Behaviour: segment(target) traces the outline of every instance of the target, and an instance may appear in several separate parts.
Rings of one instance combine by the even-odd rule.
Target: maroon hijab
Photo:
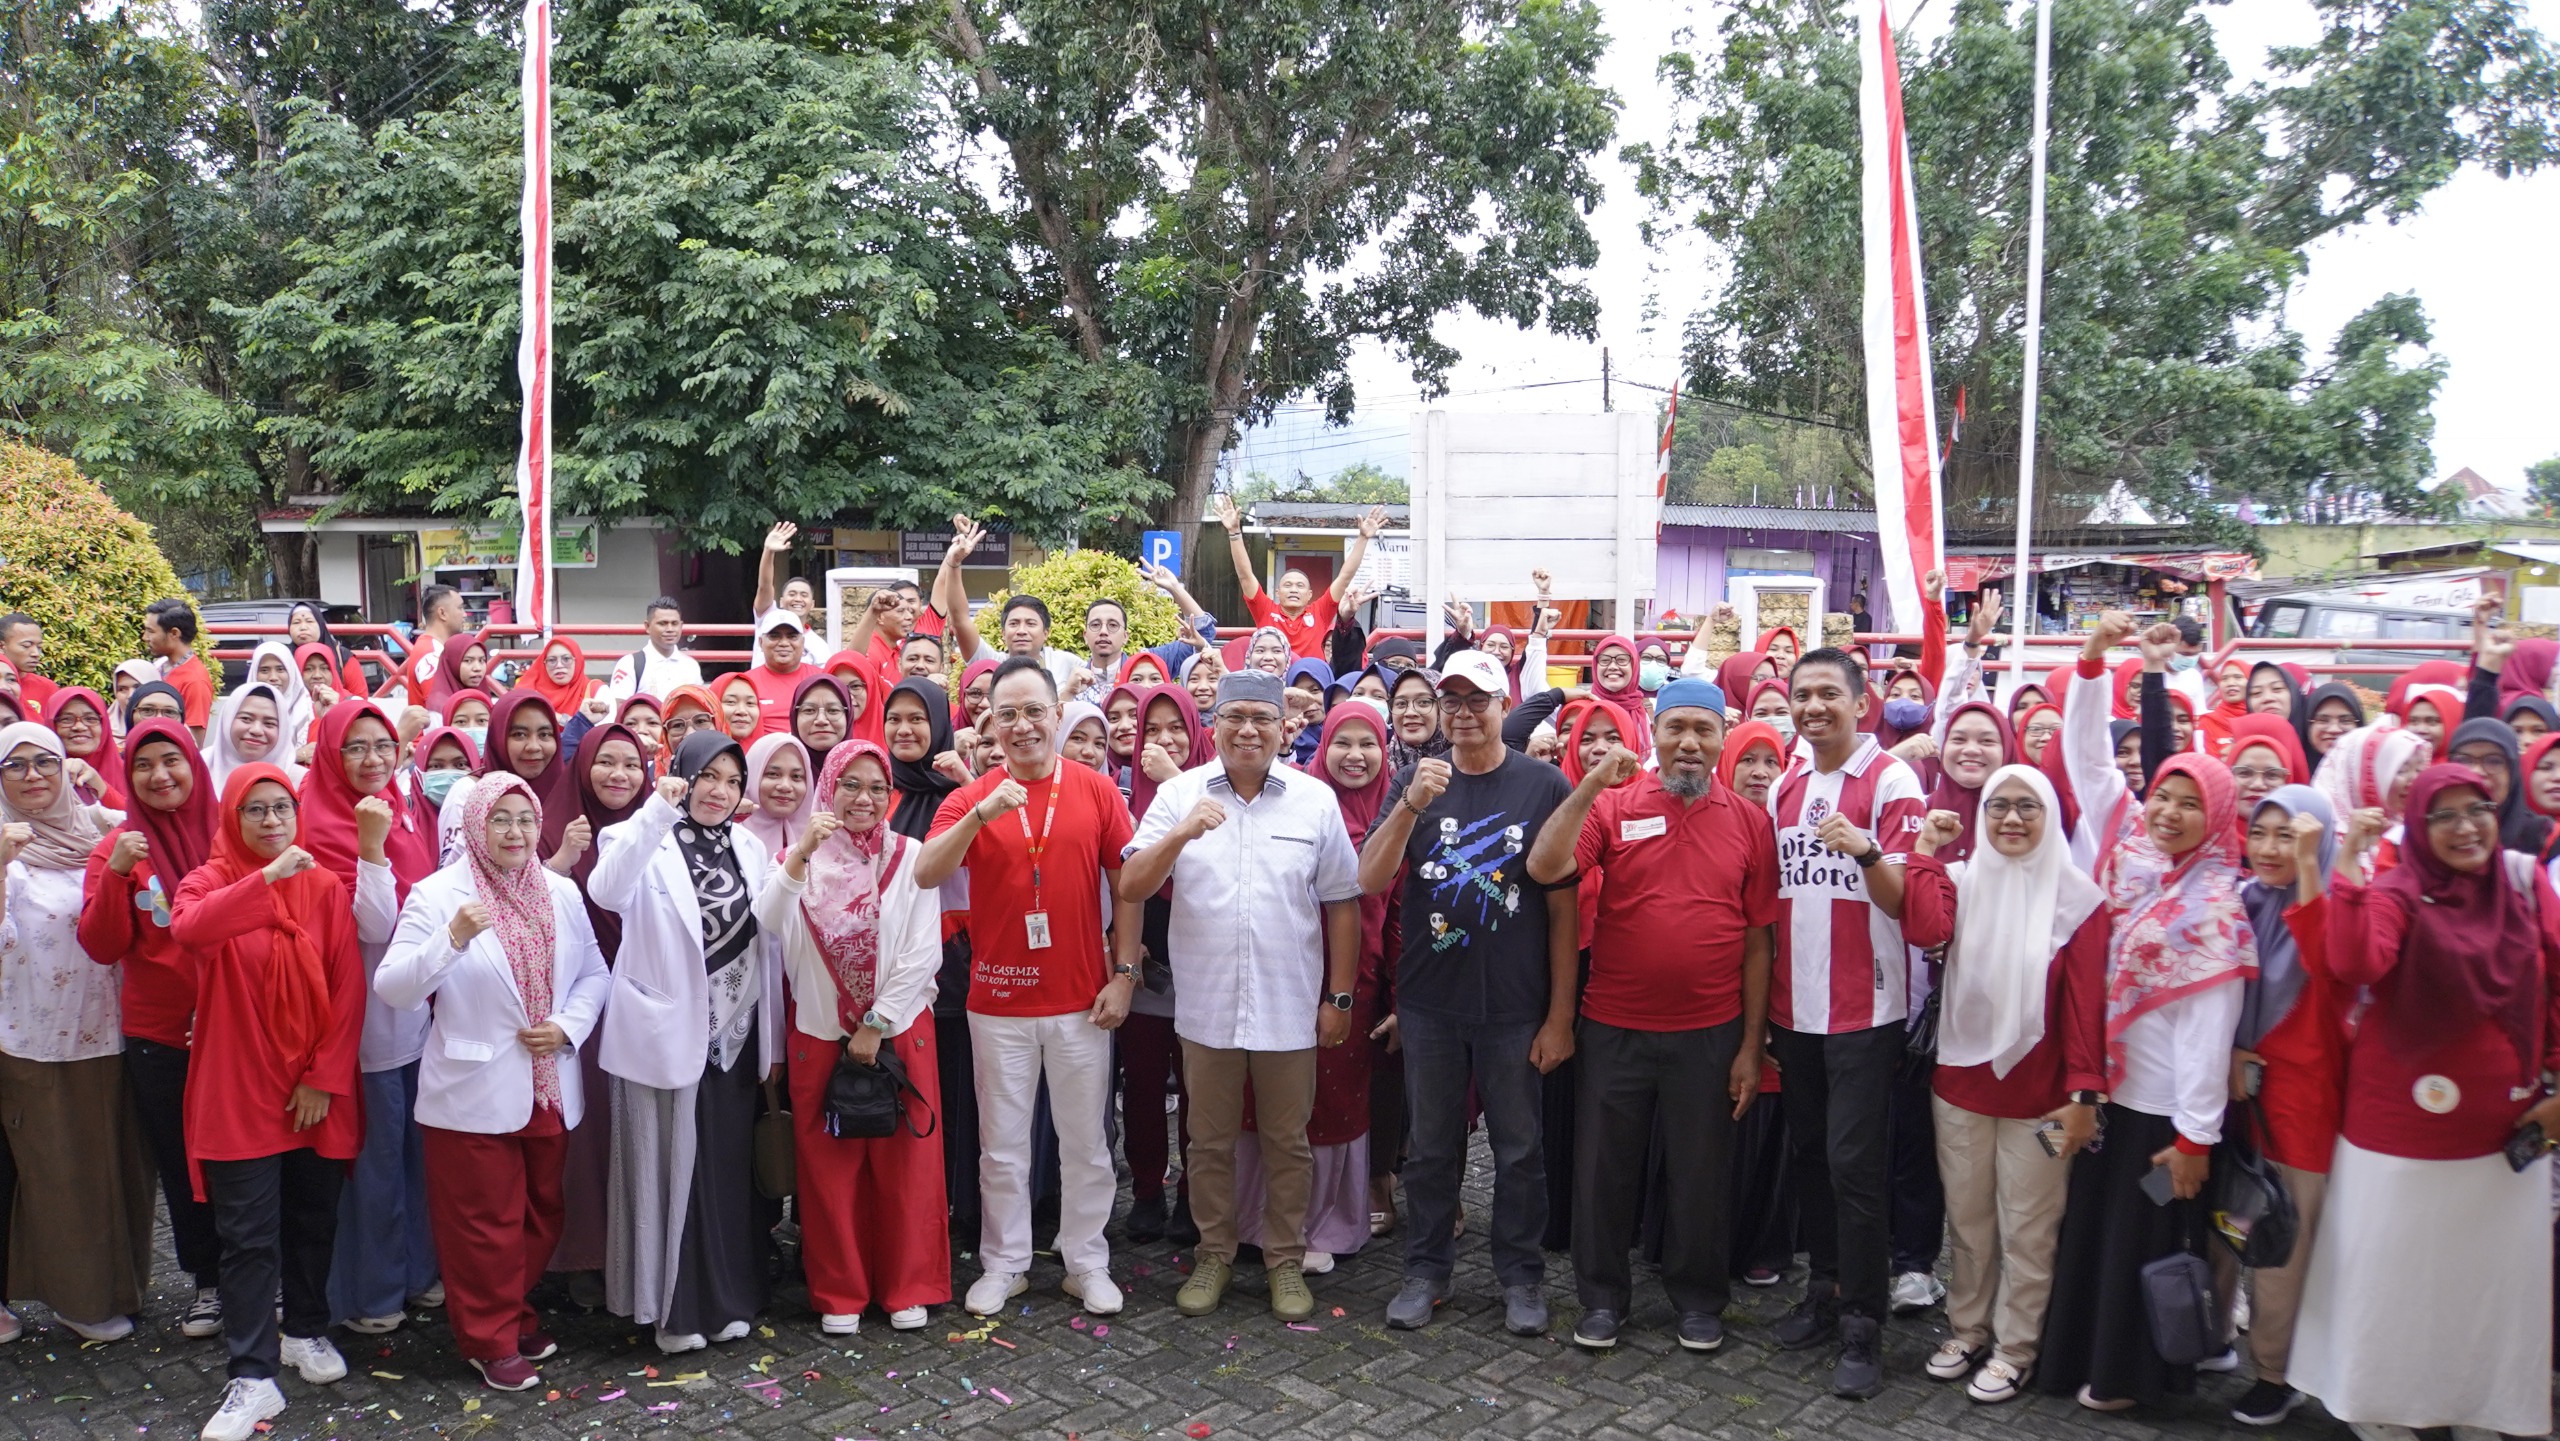
[[[2469,766],[2447,763],[2428,766],[2416,779],[2408,799],[2409,838],[2400,851],[2400,863],[2372,883],[2373,898],[2403,910],[2408,924],[2399,962],[2375,988],[2377,1002],[2367,1018],[2387,1052],[2412,1065],[2443,1046],[2459,1042],[2484,1020],[2496,1024],[2512,1044],[2522,1076],[2530,1078],[2540,1066],[2541,944],[2533,902],[2511,884],[2501,852],[2477,875],[2455,871],[2436,855],[2423,818],[2440,793],[2463,786],[2487,795],[2484,780]]]
[[[570,768],[578,796],[579,812],[589,823],[594,834],[587,848],[581,852],[570,873],[584,898],[600,849],[601,831],[634,815],[652,794],[646,780],[628,805],[618,809],[607,804],[595,791],[588,777],[605,743],[622,740],[640,753],[645,773],[651,756],[634,731],[617,721],[589,729],[579,742]],[[600,949],[609,966],[617,959],[622,932],[622,917],[587,900],[585,905]]]
[[[1927,805],[1930,810],[1947,810],[1959,816],[1963,827],[1955,844],[1940,847],[1936,854],[1947,862],[1968,859],[1976,845],[1980,794],[1979,789],[1965,787],[1946,771],[1941,760],[1932,759],[1928,767],[1934,778]],[[1987,702],[1967,702],[1949,714],[1946,728],[1938,732],[1942,749],[1945,732],[1952,729],[1956,721],[1969,714],[1986,717],[1995,727],[1999,738],[2000,756],[1993,768],[2020,763],[2018,743],[2008,719],[1995,705]]]
[[[476,775],[498,772],[516,774],[528,782],[540,807],[544,824],[539,855],[545,859],[557,851],[570,821],[581,813],[577,786],[566,747],[556,746],[552,759],[536,773],[519,771],[508,757],[507,735],[518,710],[531,707],[550,719],[557,737],[561,722],[555,710],[539,692],[520,686],[492,701],[487,737]]]
[[[1176,704],[1192,743],[1190,755],[1182,761],[1185,768],[1204,764],[1215,755],[1209,728],[1201,721],[1196,704],[1186,688],[1178,685],[1149,687],[1138,695],[1138,740],[1133,755],[1131,794],[1131,814],[1142,821],[1158,789],[1158,783],[1144,773],[1143,756],[1148,713],[1159,696]]]
[[[210,857],[219,802],[207,765],[190,733],[180,721],[156,718],[137,723],[127,735],[121,752],[123,772],[119,777],[129,801],[117,830],[140,833],[147,843],[147,858],[154,874],[161,878],[163,890],[173,899],[178,882]],[[187,800],[174,811],[160,812],[140,802],[132,774],[134,754],[146,743],[156,741],[176,745],[191,770],[192,783]]]

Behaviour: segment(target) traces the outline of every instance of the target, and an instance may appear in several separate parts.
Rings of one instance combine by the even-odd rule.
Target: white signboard
[[[1414,544],[1410,534],[1388,535],[1382,534],[1371,541],[1353,581],[1353,588],[1373,590],[1395,598],[1414,598],[1418,578],[1414,569]]]
[[[1455,593],[1477,600],[1534,600],[1533,569],[1548,571],[1556,596],[1613,600],[1622,624],[1632,624],[1641,599],[1655,592],[1658,502],[1653,414],[1649,409],[1611,414],[1457,414],[1435,410],[1416,415],[1411,423],[1412,533],[1419,546],[1420,598],[1425,604],[1429,644],[1437,646],[1444,621],[1440,601]]]

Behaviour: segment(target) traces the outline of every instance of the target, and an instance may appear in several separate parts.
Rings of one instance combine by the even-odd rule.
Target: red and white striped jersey
[[[1864,736],[1844,767],[1828,774],[1815,769],[1810,757],[1798,756],[1770,795],[1777,838],[1780,909],[1769,1018],[1776,1025],[1803,1032],[1838,1033],[1903,1023],[1909,1014],[1904,944],[1900,924],[1873,902],[1860,866],[1822,843],[1816,830],[1833,813],[1843,814],[1884,849],[1882,864],[1902,865],[1923,824],[1926,795],[1911,767],[1885,752],[1873,736]]]

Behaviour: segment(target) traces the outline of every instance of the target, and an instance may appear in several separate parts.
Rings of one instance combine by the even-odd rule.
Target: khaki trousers
[[[2303,1171],[2279,1163],[2269,1162],[2290,1192],[2299,1216],[2296,1242],[2288,1265],[2280,1268],[2261,1268],[2250,1271],[2251,1309],[2248,1348],[2259,1380],[2283,1385],[2325,1192],[2327,1174]]]
[[[1305,1253],[1305,1228],[1314,1182],[1314,1159],[1306,1133],[1315,1093],[1317,1052],[1314,1048],[1277,1052],[1211,1048],[1183,1039],[1183,1088],[1189,1099],[1186,1163],[1193,1218],[1202,1234],[1195,1254],[1233,1261],[1239,1245],[1236,1217],[1235,1146],[1242,1123],[1246,1085],[1251,1084],[1265,1190],[1261,1235],[1266,1265],[1301,1261]]]
[[[1945,1309],[1953,1336],[1975,1349],[1990,1343],[1997,1357],[2023,1372],[2034,1365],[2051,1290],[2054,1256],[2067,1193],[2070,1162],[2049,1156],[2034,1135],[2040,1121],[1990,1117],[1931,1098],[1953,1256]]]

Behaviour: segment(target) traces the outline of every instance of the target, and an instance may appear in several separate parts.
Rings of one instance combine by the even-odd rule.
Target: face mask
[[[441,807],[457,783],[468,775],[468,771],[456,770],[437,770],[423,773],[420,778],[420,789],[430,802]]]
[[[1639,685],[1644,691],[1651,692],[1657,691],[1665,684],[1668,677],[1668,668],[1662,661],[1646,660],[1641,663],[1639,670]]]
[[[2173,654],[2169,659],[2169,669],[2176,671],[2191,671],[2198,667],[2201,657],[2197,655]]]
[[[458,733],[469,738],[475,747],[485,752],[486,744],[486,726],[473,726],[471,727],[455,727]]]
[[[1894,699],[1886,702],[1883,711],[1883,719],[1886,724],[1900,730],[1913,730],[1925,723],[1930,711],[1926,702],[1907,699]]]
[[[1762,718],[1761,723],[1767,725],[1777,733],[1782,740],[1791,743],[1795,734],[1795,727],[1791,714],[1782,714]]]

